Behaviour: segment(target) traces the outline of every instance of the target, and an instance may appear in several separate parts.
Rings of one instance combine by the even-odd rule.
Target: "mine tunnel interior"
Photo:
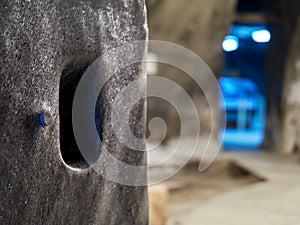
[[[225,53],[224,60],[224,66],[220,83],[225,102],[220,105],[223,114],[226,119],[226,129],[220,131],[220,136],[224,135],[224,148],[234,147],[257,148],[262,144],[264,137],[264,130],[266,118],[265,112],[266,104],[266,73],[265,69],[266,59],[266,55],[271,36],[270,28],[268,24],[260,23],[234,23],[231,27],[228,34],[223,41],[223,49]]]
[[[267,65],[274,62],[270,61],[272,49],[277,48],[281,49],[282,43],[277,41],[282,38],[282,29],[268,1],[261,1],[239,0],[236,10],[236,16],[229,29],[223,41],[222,46],[224,53],[224,59],[222,72],[219,81],[224,99],[224,103],[220,102],[219,106],[221,111],[222,119],[226,119],[226,128],[220,128],[219,135],[219,139],[223,141],[223,146],[227,149],[237,148],[242,149],[255,149],[261,147],[268,142],[268,138],[274,134],[266,133],[270,127],[268,123],[268,117],[271,113],[272,108],[271,103],[276,102],[280,105],[283,83],[283,70],[276,70],[277,76],[274,75],[273,67]],[[279,107],[277,116],[281,116]],[[271,87],[276,83],[276,89]],[[274,1],[275,5],[280,1]]]
[[[227,116],[227,129],[220,125],[217,132],[219,137],[225,134],[224,147],[228,149],[234,148],[245,149],[282,149],[282,141],[287,129],[284,124],[287,113],[285,92],[289,89],[289,79],[287,75],[288,60],[292,47],[293,38],[297,27],[298,3],[295,1],[271,0],[243,0],[218,3],[212,2],[211,8],[205,9],[212,11],[207,20],[201,20],[205,10],[201,8],[203,3],[195,1],[188,6],[183,14],[188,14],[184,23],[179,20],[175,10],[168,7],[171,2],[167,1],[153,1],[148,1],[150,39],[160,39],[174,42],[190,49],[200,56],[210,68],[223,87],[222,81],[227,81],[227,90],[230,82],[233,89],[236,85],[244,90],[237,89],[237,94],[232,100],[231,105],[225,114],[226,106],[219,103],[216,110],[213,106],[208,106],[205,94],[195,86],[192,80],[184,73],[158,63],[155,76],[162,76],[172,80],[182,86],[194,100],[199,113],[201,128],[200,132],[202,137],[206,137],[213,127],[210,114],[213,111],[219,111],[221,121]],[[148,99],[148,121],[159,114],[161,118],[166,118],[168,129],[165,143],[172,139],[180,136],[181,125],[177,118],[176,112],[169,106],[153,99]],[[176,7],[180,8],[184,4],[179,1]],[[238,102],[243,105],[248,104],[248,108],[244,106],[238,107]],[[226,101],[231,101],[228,97],[224,92]],[[188,27],[182,25],[189,23]],[[173,24],[177,24],[175,30]],[[174,95],[180,94],[174,91]],[[193,9],[198,7],[197,12]],[[245,85],[238,85],[244,82]],[[200,77],[202,72],[198,72]]]
[[[299,55],[300,37],[300,1],[294,0],[262,0],[206,1],[191,0],[187,5],[185,1],[161,0],[148,0],[150,39],[161,39],[175,42],[191,50],[201,57],[213,72],[220,84],[225,101],[217,101],[216,106],[207,104],[204,94],[180,71],[157,64],[156,68],[151,67],[148,71],[148,76],[162,76],[175,82],[184,88],[193,99],[199,112],[200,124],[200,134],[199,143],[195,151],[195,155],[187,165],[195,164],[193,169],[188,170],[180,177],[174,176],[166,185],[170,191],[171,200],[169,205],[171,209],[167,224],[196,224],[200,221],[205,221],[206,216],[210,218],[211,224],[238,224],[242,221],[247,221],[251,224],[256,223],[250,219],[257,220],[257,212],[249,217],[249,212],[254,206],[248,202],[258,201],[256,207],[262,206],[261,221],[271,215],[283,215],[284,208],[267,213],[274,205],[274,201],[269,205],[268,191],[278,188],[272,179],[281,176],[275,169],[286,166],[299,169],[299,151],[300,147],[299,90],[300,59]],[[210,138],[212,112],[217,111],[221,122],[227,117],[226,126],[217,125],[217,132],[219,138],[224,135],[223,149],[209,169],[202,174],[206,174],[219,163],[224,166],[225,158],[237,158],[240,166],[244,164],[249,171],[241,174],[258,174],[260,184],[253,184],[244,189],[239,187],[237,192],[233,191],[227,202],[222,205],[213,197],[212,201],[205,199],[205,203],[200,202],[201,197],[197,193],[205,192],[204,186],[192,187],[191,181],[207,181],[207,178],[198,178],[192,175],[193,171],[198,175],[199,161],[205,160],[206,152],[213,152],[220,147],[216,145],[209,148],[205,145]],[[151,117],[158,116],[166,119],[168,130],[166,144],[160,148],[162,154],[157,154],[157,158],[167,152],[171,152],[176,144],[185,141],[185,146],[179,150],[182,155],[187,154],[192,138],[180,134],[181,125],[174,109],[161,101],[148,99],[148,121]],[[291,213],[298,205],[291,203],[299,195],[291,193],[290,187],[286,193],[292,197],[287,202],[291,208],[287,214]],[[273,175],[264,177],[260,166],[271,168],[271,163],[275,166],[270,170]],[[150,202],[153,206],[156,201],[163,205],[154,197],[158,190],[150,190]],[[257,198],[258,188],[270,184],[266,192]],[[295,173],[290,170],[286,170],[282,174],[285,179]],[[191,123],[195,122],[189,115],[190,109],[186,107],[185,116],[190,118]],[[236,199],[228,212],[224,213],[232,199]],[[243,215],[237,219],[237,213],[243,207],[245,211]],[[228,188],[228,183],[222,180],[220,186]],[[223,178],[220,171],[227,171],[224,167],[218,172],[213,172]],[[203,72],[199,70],[194,72],[201,78]],[[191,180],[178,185],[182,180],[186,180],[191,175]],[[180,95],[179,91],[167,90],[176,95]],[[150,53],[149,59],[160,58]],[[281,197],[284,192],[281,188],[277,195]],[[149,162],[155,162],[155,155],[150,158]],[[278,201],[278,206],[283,205],[284,199]],[[289,187],[298,179],[293,177]],[[185,211],[187,203],[192,205],[189,209]],[[181,184],[183,188],[178,192],[178,188]],[[212,184],[207,187],[212,192]],[[264,160],[272,162],[267,164],[263,163]],[[209,90],[213,89],[208,81]],[[286,182],[277,182],[279,186]],[[159,129],[152,133],[159,134]],[[253,194],[246,192],[253,189]],[[292,160],[288,162],[282,162],[286,159]],[[182,216],[178,216],[181,208]],[[215,90],[216,96],[220,92]],[[162,173],[160,168],[157,173]],[[239,195],[244,191],[244,196]],[[224,200],[222,193],[220,198]],[[285,215],[283,221],[287,221]],[[191,204],[195,200],[195,205]]]

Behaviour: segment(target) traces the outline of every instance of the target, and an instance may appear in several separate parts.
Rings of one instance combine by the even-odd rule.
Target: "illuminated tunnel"
[[[226,127],[221,128],[219,132],[219,136],[223,143],[225,149],[237,148],[242,149],[252,149],[260,147],[264,139],[264,135],[266,116],[265,110],[266,106],[266,74],[265,70],[266,64],[266,54],[268,45],[272,38],[271,29],[268,24],[260,23],[234,23],[231,27],[227,35],[224,39],[222,46],[225,54],[223,73],[220,79],[220,85],[224,98],[225,102],[219,104],[222,115],[222,119],[226,119]]]

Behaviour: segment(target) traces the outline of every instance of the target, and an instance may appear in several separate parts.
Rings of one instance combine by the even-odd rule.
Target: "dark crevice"
[[[74,135],[73,131],[72,118],[72,108],[75,92],[81,78],[89,65],[89,61],[85,60],[80,60],[80,62],[74,61],[66,67],[62,74],[60,82],[59,97],[59,105],[60,127],[60,146],[62,157],[65,163],[72,167],[77,168],[85,168],[90,167],[82,155],[77,145]]]

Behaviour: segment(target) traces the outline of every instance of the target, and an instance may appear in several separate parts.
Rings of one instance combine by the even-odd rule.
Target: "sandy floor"
[[[197,172],[197,160],[191,163],[182,170],[176,175],[164,183],[169,189],[171,194],[169,208],[169,216],[167,225],[247,225],[300,225],[300,164],[298,156],[287,157],[269,153],[257,152],[222,152],[212,166],[208,170],[203,173]]]

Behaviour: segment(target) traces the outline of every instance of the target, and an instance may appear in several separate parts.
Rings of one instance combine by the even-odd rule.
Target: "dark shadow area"
[[[84,62],[84,66],[80,66],[75,62],[71,64],[63,71],[60,83],[59,100],[59,105],[60,127],[60,146],[62,157],[65,163],[72,167],[79,168],[85,168],[89,167],[88,163],[86,162],[79,149],[76,142],[73,131],[72,118],[72,108],[75,92],[80,80],[87,68],[89,64]]]

